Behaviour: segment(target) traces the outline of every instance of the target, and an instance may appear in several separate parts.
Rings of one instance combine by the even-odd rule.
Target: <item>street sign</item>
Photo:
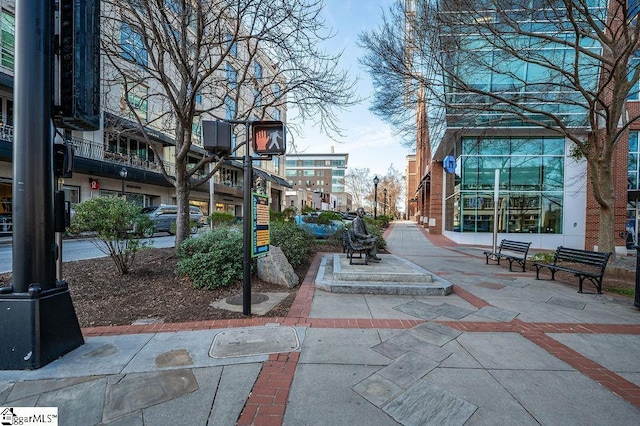
[[[443,163],[443,167],[446,173],[454,173],[456,168],[456,161],[454,157],[449,155],[444,158]]]
[[[261,155],[283,155],[286,151],[286,141],[284,125],[281,121],[255,121],[251,123],[252,129],[252,145],[255,153]]]
[[[252,192],[252,212],[251,216],[252,220],[252,242],[251,246],[252,248],[251,257],[257,257],[265,255],[269,253],[270,236],[269,232],[269,223],[270,219],[269,214],[269,200],[267,196]]]

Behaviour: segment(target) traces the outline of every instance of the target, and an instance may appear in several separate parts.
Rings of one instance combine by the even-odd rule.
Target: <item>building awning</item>
[[[430,174],[429,172],[425,174],[420,181],[416,189],[416,196],[417,198],[417,194],[423,187],[427,187],[430,186]]]
[[[104,112],[105,130],[108,128],[107,123],[112,123],[112,125],[118,126],[119,130],[125,131],[129,131],[133,133],[140,133],[140,125],[137,123],[125,118],[108,112]],[[175,141],[174,139],[159,131],[148,127],[143,128],[149,138],[166,146],[168,145],[175,146]],[[204,153],[203,149],[192,144],[192,148],[197,151],[201,151]]]
[[[286,181],[278,176],[274,174],[271,174],[262,170],[255,168],[253,168],[253,173],[257,176],[261,177],[261,178],[286,187],[291,189],[291,185]]]

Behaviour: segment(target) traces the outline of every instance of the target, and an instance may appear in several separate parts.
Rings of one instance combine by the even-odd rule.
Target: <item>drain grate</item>
[[[213,358],[222,358],[248,356],[295,351],[299,349],[300,343],[296,332],[294,328],[286,326],[269,326],[265,327],[257,327],[229,330],[220,332],[215,336],[208,355]]]

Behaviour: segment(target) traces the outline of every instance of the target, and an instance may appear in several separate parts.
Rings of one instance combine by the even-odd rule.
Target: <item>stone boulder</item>
[[[293,268],[280,248],[272,245],[270,245],[269,254],[265,256],[258,258],[257,263],[257,274],[260,279],[267,282],[280,285],[289,288],[293,288],[299,284],[299,280]]]

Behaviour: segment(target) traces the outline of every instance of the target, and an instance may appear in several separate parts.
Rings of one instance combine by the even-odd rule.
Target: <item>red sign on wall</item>
[[[97,190],[101,187],[100,186],[99,180],[90,178],[89,180],[90,182],[90,189],[93,190]]]

